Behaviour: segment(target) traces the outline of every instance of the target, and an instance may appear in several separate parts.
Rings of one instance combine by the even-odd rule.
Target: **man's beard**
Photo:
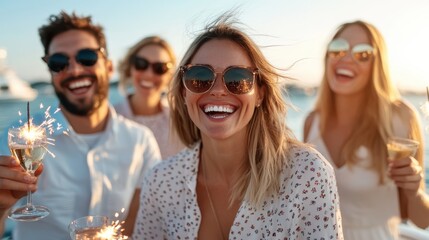
[[[104,81],[97,81],[96,75],[80,75],[82,76],[72,77],[65,80],[60,84],[65,88],[66,83],[75,79],[86,78],[90,78],[94,80],[94,84],[98,83],[98,89],[96,85],[94,95],[89,104],[84,104],[85,99],[80,100],[81,104],[77,104],[72,102],[67,99],[66,95],[57,89],[54,84],[54,89],[57,96],[61,105],[69,112],[75,115],[82,116],[89,116],[101,107],[101,103],[107,98],[108,94],[109,85],[104,83],[99,83]]]

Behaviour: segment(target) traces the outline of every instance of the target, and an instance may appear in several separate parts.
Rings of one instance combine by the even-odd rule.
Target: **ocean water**
[[[316,97],[315,91],[305,91],[300,89],[292,88],[285,97],[285,98],[289,105],[294,106],[289,108],[288,115],[286,121],[290,128],[294,131],[295,135],[299,140],[303,140],[303,126],[305,118],[312,108]],[[39,93],[37,98],[30,103],[31,114],[41,111],[44,111],[48,106],[57,107],[58,103],[57,99],[50,84],[36,84],[32,86],[37,89]],[[19,112],[26,115],[26,102],[0,102],[0,133],[6,129],[11,123],[20,117]],[[417,109],[427,100],[426,95],[412,94],[407,94],[403,97]],[[426,185],[428,193],[429,191],[429,141],[425,141],[424,150],[425,148]],[[113,84],[110,88],[109,97],[110,102],[114,104],[121,100],[121,96],[117,88],[117,85]],[[419,111],[423,129],[429,129],[429,119],[425,119],[422,113]],[[429,137],[429,131],[425,131],[424,135],[425,139]]]

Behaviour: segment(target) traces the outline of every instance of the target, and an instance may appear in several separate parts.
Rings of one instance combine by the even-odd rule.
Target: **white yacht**
[[[37,96],[37,91],[31,87],[28,83],[19,78],[13,70],[9,68],[5,65],[5,61],[7,54],[6,50],[0,48],[0,102],[13,101],[30,101],[34,100]]]

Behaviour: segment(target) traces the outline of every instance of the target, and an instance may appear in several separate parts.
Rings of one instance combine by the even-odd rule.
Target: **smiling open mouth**
[[[336,74],[339,75],[348,77],[353,78],[355,75],[352,71],[347,69],[340,68],[336,70]]]
[[[77,94],[85,92],[94,84],[94,80],[86,78],[82,79],[79,79],[67,82],[64,86],[65,87],[70,91]]]
[[[152,82],[143,80],[139,82],[141,87],[147,88],[151,88],[155,87],[155,84]]]
[[[219,118],[224,118],[234,113],[236,109],[235,108],[234,106],[228,105],[208,105],[204,106],[204,113],[212,118],[221,119]]]

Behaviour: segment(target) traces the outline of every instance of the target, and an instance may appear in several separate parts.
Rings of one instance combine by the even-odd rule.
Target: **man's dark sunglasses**
[[[53,54],[42,57],[42,60],[46,62],[50,70],[57,73],[63,70],[67,67],[69,66],[69,61],[70,57],[67,55],[63,53],[55,53]],[[76,62],[83,66],[88,67],[95,65],[98,60],[98,52],[104,53],[104,49],[102,48],[94,49],[86,48],[78,51],[75,57]]]

